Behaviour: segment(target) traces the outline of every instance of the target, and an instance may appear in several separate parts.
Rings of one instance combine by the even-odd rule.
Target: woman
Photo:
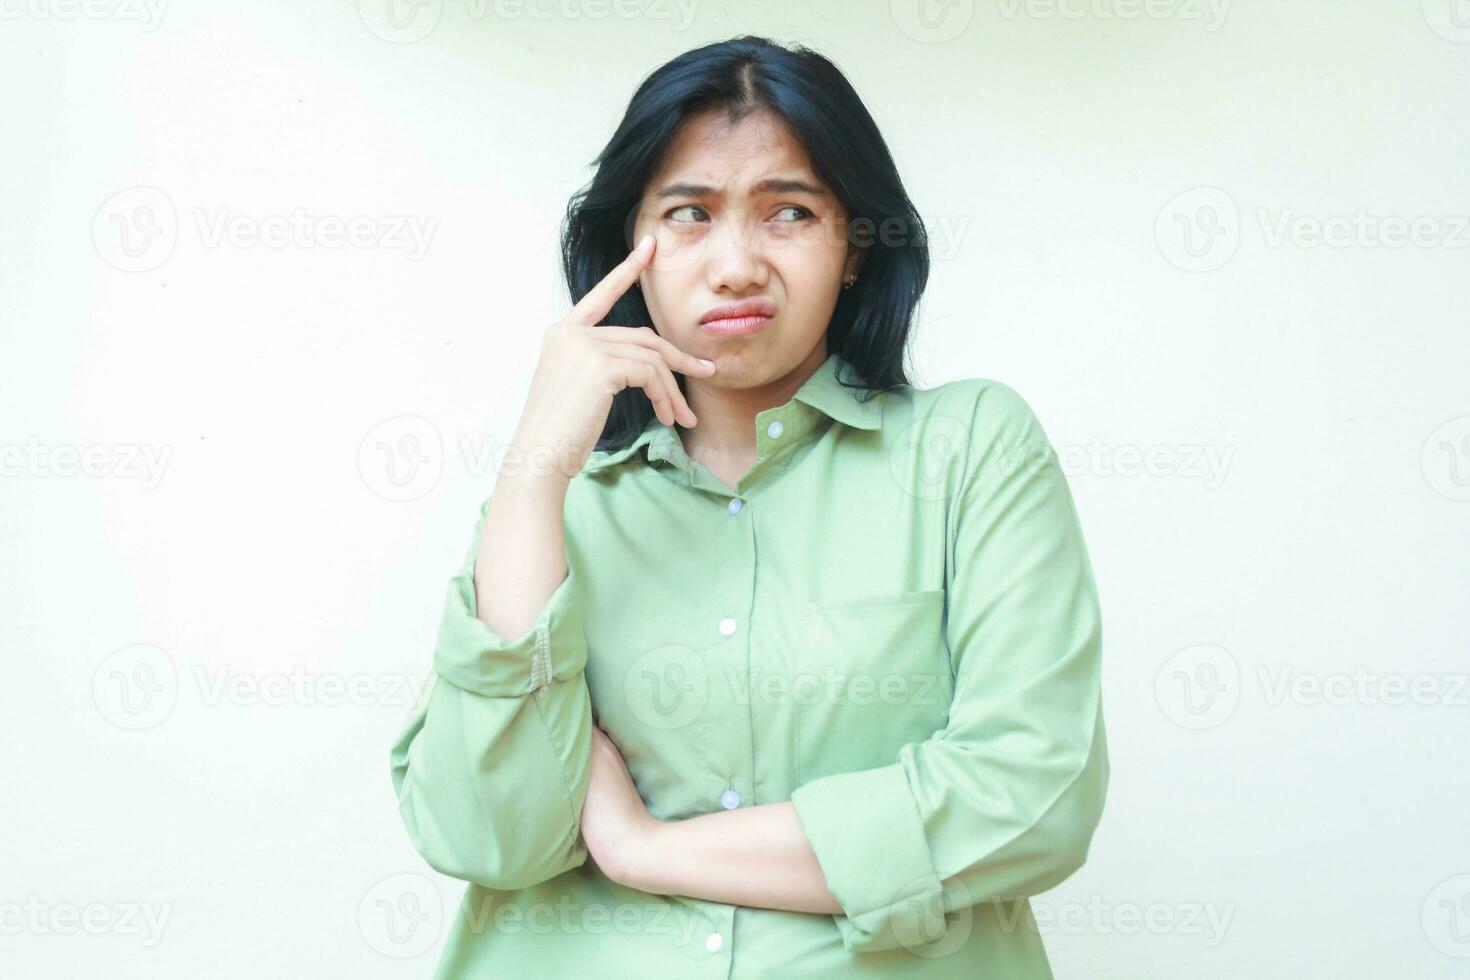
[[[929,267],[922,227],[873,120],[840,72],[820,55],[747,36],[684,53],[641,84],[564,225],[564,270],[576,306],[546,331],[524,411],[449,595],[433,658],[435,682],[391,753],[400,810],[416,847],[435,869],[470,882],[437,976],[844,977],[1050,977],[1029,897],[1059,883],[1084,862],[1109,781],[1100,696],[1100,622],[1094,580],[1066,482],[1036,416],[1010,387],[972,378],[925,390],[907,384],[902,355]]]

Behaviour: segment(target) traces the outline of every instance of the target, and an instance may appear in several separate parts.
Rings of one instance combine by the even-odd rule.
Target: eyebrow
[[[757,194],[774,193],[804,193],[824,198],[828,195],[822,188],[806,180],[791,178],[767,178],[753,185],[752,192]],[[704,197],[719,196],[719,191],[712,186],[686,183],[677,183],[665,186],[653,196],[657,199],[676,197]]]

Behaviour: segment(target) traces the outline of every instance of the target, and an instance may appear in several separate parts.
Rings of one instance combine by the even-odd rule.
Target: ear
[[[851,246],[843,269],[843,278],[858,273],[867,254],[867,246]]]

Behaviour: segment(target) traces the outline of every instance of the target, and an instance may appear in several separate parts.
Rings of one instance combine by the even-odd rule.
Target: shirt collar
[[[839,367],[843,378],[852,383],[859,380],[850,364],[833,351],[785,404],[758,412],[755,421],[758,449],[765,453],[766,443],[776,438],[784,439],[784,444],[795,444],[815,429],[823,416],[855,428],[871,430],[881,428],[882,398],[871,394],[865,402],[857,399],[862,390],[843,385],[838,379]],[[628,446],[604,455],[594,454],[584,467],[582,472],[591,472],[619,464],[646,448],[645,457],[649,460],[669,460],[683,465],[687,459],[675,427],[663,424],[655,416],[650,419],[641,433]],[[770,425],[779,420],[782,428],[780,437],[770,436]]]

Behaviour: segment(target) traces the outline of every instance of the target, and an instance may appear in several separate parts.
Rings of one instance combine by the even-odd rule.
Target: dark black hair
[[[648,184],[665,160],[681,125],[700,113],[723,109],[733,124],[755,110],[767,109],[782,119],[807,152],[816,176],[831,188],[849,215],[849,243],[868,247],[855,286],[841,290],[827,330],[827,347],[858,370],[859,387],[883,392],[908,383],[903,357],[916,308],[928,279],[929,255],[924,224],[906,193],[889,150],[869,112],[839,69],[823,55],[800,45],[788,49],[764,37],[746,35],[688,50],[658,68],[638,86],[613,136],[592,163],[595,177],[571,198],[561,230],[562,267],[572,302],[576,303],[630,253],[637,211]],[[628,388],[616,395],[597,449],[613,451],[631,443],[655,414],[643,390]],[[617,300],[602,324],[641,325],[653,323],[640,289],[634,288]]]

